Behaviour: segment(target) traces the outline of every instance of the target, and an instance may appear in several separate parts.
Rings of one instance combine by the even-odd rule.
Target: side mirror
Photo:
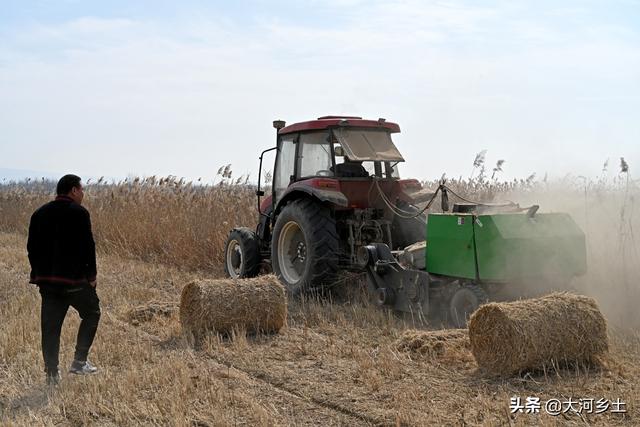
[[[261,190],[256,190],[255,194],[257,195],[255,196],[261,197],[265,195],[265,192]]]

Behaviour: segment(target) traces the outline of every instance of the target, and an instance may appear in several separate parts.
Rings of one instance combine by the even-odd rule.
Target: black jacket
[[[66,196],[59,196],[54,200],[37,209],[31,217],[27,247],[28,255],[31,266],[30,282],[46,288],[74,287],[83,286],[96,279],[96,264],[95,245],[92,233],[89,211]]]

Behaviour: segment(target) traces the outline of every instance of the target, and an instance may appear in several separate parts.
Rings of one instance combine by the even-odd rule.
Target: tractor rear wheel
[[[486,292],[481,286],[474,284],[466,284],[458,287],[451,295],[449,302],[448,316],[451,324],[457,328],[465,328],[470,316],[479,306],[488,302],[489,298]]]
[[[312,199],[298,199],[286,205],[278,216],[272,235],[271,255],[273,271],[291,294],[296,295],[308,290],[320,288],[329,284],[335,277],[337,271],[339,243],[335,220],[332,216],[329,208]]]
[[[225,247],[224,269],[226,274],[232,278],[245,278],[254,277],[259,273],[260,259],[259,241],[255,232],[248,228],[242,227],[233,229],[229,235]]]

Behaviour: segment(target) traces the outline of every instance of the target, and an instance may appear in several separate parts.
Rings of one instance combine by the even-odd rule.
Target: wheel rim
[[[307,254],[307,247],[303,232],[299,226],[295,221],[290,221],[283,226],[278,239],[278,264],[282,275],[286,282],[290,284],[295,284],[300,281],[304,273],[308,259]]]
[[[244,257],[242,252],[242,248],[237,240],[233,239],[229,243],[227,247],[226,257],[226,261],[227,267],[229,274],[232,278],[240,278],[244,264]]]
[[[457,326],[464,326],[470,316],[479,306],[477,297],[470,290],[465,289],[460,291],[459,291],[453,296],[451,306],[451,314]]]

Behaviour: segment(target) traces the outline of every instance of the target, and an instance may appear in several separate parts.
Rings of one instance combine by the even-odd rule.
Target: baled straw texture
[[[443,356],[447,353],[454,355],[462,351],[468,353],[470,345],[468,335],[466,329],[452,329],[448,330],[433,330],[429,331],[413,330],[405,330],[395,342],[396,349],[400,351],[414,353],[418,354],[422,356],[439,358]]]
[[[565,363],[588,363],[597,361],[598,357],[608,351],[607,324],[594,299],[584,296],[565,293],[555,293],[540,298],[504,303],[491,303],[481,306],[471,317],[469,323],[469,333],[472,352],[479,366],[492,374],[507,375],[514,374],[527,370],[533,370]]]
[[[180,319],[184,331],[190,332],[196,337],[200,337],[208,331],[213,331],[223,334],[229,334],[235,330],[244,330],[249,333],[272,333],[277,332],[285,325],[287,314],[287,302],[285,290],[275,275],[267,275],[249,279],[239,279],[197,280],[186,285],[182,291],[180,306]]]

